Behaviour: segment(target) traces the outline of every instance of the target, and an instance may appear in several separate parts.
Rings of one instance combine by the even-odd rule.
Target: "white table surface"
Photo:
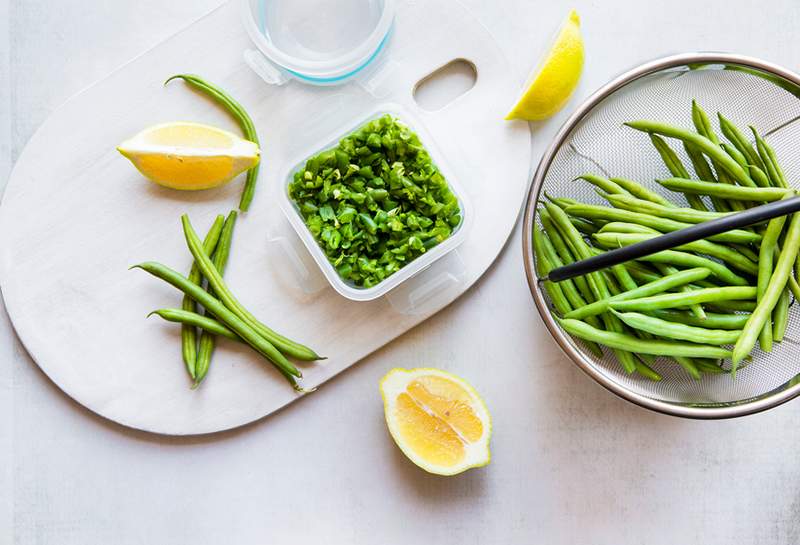
[[[0,329],[0,543],[37,544],[374,543],[730,544],[800,543],[799,401],[735,422],[691,422],[654,414],[621,401],[590,381],[567,360],[547,334],[530,299],[521,261],[519,228],[487,275],[458,302],[288,409],[244,429],[218,435],[180,440],[133,432],[96,417],[63,395],[38,369],[19,344],[4,312]],[[4,183],[14,161],[38,125],[68,97],[211,9],[218,0],[113,2],[97,0],[0,0],[0,179]],[[557,118],[533,128],[536,159],[572,106],[606,80],[643,60],[670,53],[693,50],[734,50],[800,69],[800,44],[794,34],[800,23],[800,8],[791,0],[761,2],[602,2],[577,0],[587,44],[587,65],[575,99]],[[377,382],[390,367],[438,366],[466,377],[483,393],[495,418],[491,466],[453,478],[436,478],[417,469],[400,454],[385,430]],[[466,1],[499,40],[520,75],[526,72],[571,4],[528,0]]]

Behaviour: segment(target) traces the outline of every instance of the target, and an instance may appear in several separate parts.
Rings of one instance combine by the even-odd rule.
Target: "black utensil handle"
[[[772,202],[720,218],[704,222],[647,240],[613,250],[551,270],[547,276],[548,280],[557,282],[586,274],[621,263],[636,259],[735,229],[761,223],[770,219],[800,211],[800,195],[790,198]]]

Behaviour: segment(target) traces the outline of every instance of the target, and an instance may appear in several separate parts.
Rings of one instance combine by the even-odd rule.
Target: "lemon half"
[[[449,373],[434,368],[396,369],[390,371],[381,381],[380,388],[383,399],[386,422],[394,441],[406,456],[419,467],[431,473],[442,475],[453,475],[471,468],[485,466],[490,462],[489,442],[491,434],[491,419],[487,407],[474,388],[463,380]]]
[[[526,89],[505,119],[522,119],[532,121],[543,120],[553,115],[563,108],[576,88],[581,75],[584,62],[584,45],[580,30],[580,19],[576,11],[572,10],[562,25],[555,40],[538,70],[534,70],[526,83]]]
[[[228,182],[241,173],[257,165],[260,159],[259,146],[232,133],[212,126],[187,122],[173,122],[149,127],[118,146],[118,151],[132,162],[145,177],[160,185],[181,190],[199,190],[213,188]]]

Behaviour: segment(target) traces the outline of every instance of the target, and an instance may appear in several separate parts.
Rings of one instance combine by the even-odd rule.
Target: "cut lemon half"
[[[118,151],[132,162],[145,177],[160,185],[181,190],[199,190],[213,188],[228,182],[241,173],[258,164],[260,157],[259,146],[232,133],[212,126],[187,122],[173,122],[149,127],[118,146]]]
[[[562,109],[574,91],[580,78],[584,62],[584,45],[580,30],[580,19],[576,11],[572,10],[562,25],[555,39],[543,61],[530,75],[525,85],[526,89],[505,119],[521,119],[533,121],[546,119]]]
[[[491,434],[491,419],[486,405],[472,386],[454,375],[432,368],[401,369],[396,367],[381,380],[380,385],[387,425],[394,440],[403,453],[415,464],[428,472],[441,475],[453,475],[471,468],[485,466],[490,462],[489,442]]]

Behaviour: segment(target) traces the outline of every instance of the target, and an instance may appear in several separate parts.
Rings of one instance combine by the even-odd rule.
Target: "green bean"
[[[645,214],[601,206],[583,204],[570,206],[564,211],[572,216],[576,216],[592,220],[599,219],[610,221],[619,221],[647,226],[662,232],[670,232],[689,227],[693,225],[664,218],[655,217]],[[720,242],[743,243],[760,242],[761,236],[753,232],[739,229],[735,229],[730,231],[709,237],[708,240]]]
[[[706,240],[699,240],[674,247],[674,250],[701,253],[717,258],[746,273],[756,275],[759,271],[759,266],[729,247]],[[661,235],[633,233],[615,233],[605,232],[596,234],[592,237],[606,247],[610,248],[630,245],[655,238]]]
[[[789,189],[777,188],[746,187],[709,182],[674,178],[670,178],[663,180],[655,180],[660,184],[669,189],[674,191],[716,196],[722,198],[747,201],[772,201],[779,200],[787,194],[794,191]]]
[[[701,344],[722,345],[735,343],[741,333],[741,330],[710,329],[701,327],[690,326],[680,323],[671,322],[655,317],[635,312],[619,312],[612,309],[613,313],[625,323],[635,329],[642,330],[661,337],[679,340],[684,340]]]
[[[677,155],[666,142],[659,136],[653,133],[649,134],[651,141],[661,157],[665,165],[672,175],[672,176],[688,178],[689,174],[685,167]]]
[[[599,227],[593,223],[589,221],[582,218],[570,217],[571,223],[582,233],[586,235],[591,235],[599,231]]]
[[[739,244],[731,244],[731,247],[742,254],[746,258],[755,263],[757,263],[758,259],[758,254],[751,250],[748,246]]]
[[[713,301],[725,300],[754,299],[756,295],[756,287],[746,286],[728,286],[716,288],[704,288],[685,293],[669,293],[621,301],[614,301],[609,304],[610,308],[619,311],[649,311],[658,309],[682,307],[697,303],[705,303]]]
[[[184,323],[181,328],[181,334],[182,356],[183,360],[190,377],[194,380],[196,376],[197,342],[197,332],[195,327]],[[222,228],[224,220],[224,216],[218,215],[207,233],[203,242],[203,247],[209,252],[213,252],[217,244]],[[194,283],[200,285],[202,281],[202,277],[197,265],[193,263],[188,276],[189,281]],[[190,312],[194,312],[196,309],[195,301],[191,299],[188,295],[184,295],[182,302],[182,310]]]
[[[154,262],[146,262],[134,266],[131,268],[139,268],[167,282],[190,296],[226,326],[238,335],[260,354],[271,362],[292,385],[296,390],[298,387],[293,377],[302,377],[301,373],[268,341],[264,338],[254,329],[225,306],[222,302],[209,294],[201,287],[190,282],[184,277],[175,271],[161,264]]]
[[[541,210],[540,213],[542,224],[548,239],[554,247],[563,264],[568,264],[573,263],[575,259],[559,232],[555,226],[546,210]],[[572,279],[576,287],[584,299],[588,302],[594,301],[593,295],[584,276],[579,276]]]
[[[748,140],[734,124],[720,113],[717,114],[722,133],[734,146],[739,152],[747,158],[747,163],[754,165],[760,168],[764,166],[759,156],[750,144]]]
[[[696,146],[713,161],[718,164],[738,182],[744,185],[754,184],[742,167],[725,153],[721,148],[712,141],[705,137],[680,128],[657,122],[644,120],[623,123],[627,126],[648,133],[655,133],[663,136],[675,138],[688,142]]]
[[[759,156],[761,157],[763,165],[759,165],[767,174],[773,186],[785,188],[789,187],[783,172],[780,167],[773,149],[769,145],[758,133],[752,125],[750,128],[754,136]]]
[[[649,214],[686,223],[701,223],[705,221],[716,219],[730,215],[730,213],[709,212],[705,212],[690,208],[668,207],[649,201],[623,195],[617,195],[609,194],[604,196],[613,206],[630,211]]]
[[[571,243],[577,252],[575,257],[579,259],[586,259],[592,255],[588,245],[569,221],[567,214],[561,209],[550,203],[544,203],[554,223],[566,240]],[[587,275],[587,282],[594,295],[595,299],[603,299],[611,296],[601,274],[594,272]],[[623,368],[630,374],[636,369],[635,359],[631,352],[618,349],[613,349]],[[621,332],[623,328],[622,323],[610,313],[603,313],[602,319],[607,329],[616,332]]]
[[[645,226],[633,223],[621,222],[609,222],[602,226],[597,232],[602,233],[608,232],[615,233],[629,233],[652,234],[661,234],[661,232],[655,229]]]
[[[695,380],[701,380],[702,376],[700,371],[695,363],[694,359],[680,356],[675,356],[674,360],[681,365],[682,368]]]
[[[678,322],[692,326],[706,327],[714,329],[742,329],[744,326],[749,316],[748,314],[723,314],[707,312],[705,318],[701,319],[691,314],[682,311],[669,309],[659,309],[648,311],[655,316],[673,322]]]
[[[663,275],[668,275],[677,273],[680,270],[672,266],[661,263],[653,263],[654,267]],[[698,318],[704,318],[706,314],[701,304],[693,304],[689,306],[690,312]],[[679,287],[679,291],[684,292],[692,291],[694,288],[688,284]],[[699,279],[697,283],[703,279]]]
[[[246,139],[255,143],[260,144],[253,121],[242,105],[221,88],[193,74],[178,74],[166,79],[164,85],[175,79],[181,79],[191,86],[203,92],[220,104],[232,115],[239,125]],[[243,213],[248,210],[253,198],[258,177],[260,163],[254,166],[247,172],[245,185],[240,199],[239,208]]]
[[[701,180],[716,182],[717,180],[711,168],[700,150],[694,146],[684,142],[684,148],[692,163],[697,177]],[[710,196],[714,209],[718,212],[727,212],[732,210],[726,201],[715,196]],[[688,200],[690,194],[685,194]]]
[[[657,372],[649,366],[644,362],[637,359],[635,361],[635,371],[637,372],[646,378],[656,382],[661,381],[663,377]]]
[[[711,273],[708,269],[700,267],[680,271],[614,296],[575,309],[565,315],[566,318],[575,319],[584,319],[590,316],[606,312],[610,307],[610,303],[614,301],[621,301],[659,294],[676,287],[687,284],[706,277]]]
[[[773,312],[773,333],[772,337],[775,342],[782,342],[788,323],[788,315],[791,298],[789,289],[784,289]]]
[[[761,187],[770,187],[772,184],[767,174],[762,170],[760,168],[753,165],[747,165],[748,171],[755,182]]]
[[[533,240],[535,256],[535,262],[537,273],[540,278],[545,278],[552,268],[547,258],[546,252],[543,246],[543,232],[538,228],[534,226],[533,233]],[[560,315],[564,315],[570,312],[571,306],[567,300],[559,284],[547,280],[542,283],[554,306]]]
[[[237,216],[236,210],[230,212],[225,222],[216,250],[213,255],[212,259],[212,263],[222,277],[226,267],[230,251],[233,232]],[[195,388],[200,384],[207,375],[214,349],[216,344],[213,332],[206,330],[201,333],[199,342],[196,369]]]
[[[734,348],[732,372],[734,376],[739,362],[750,353],[764,324],[770,316],[781,295],[787,282],[800,248],[800,214],[795,213],[792,217],[786,236],[784,246],[762,299],[758,303],[744,328],[742,335]]]
[[[627,193],[627,191],[618,184],[606,178],[591,174],[584,174],[576,178],[576,180],[580,179],[586,181],[608,193]]]
[[[786,216],[782,216],[773,219],[769,222],[760,247],[758,267],[757,290],[757,302],[762,300],[773,273],[773,258],[778,241],[786,220]],[[763,326],[759,336],[759,340],[762,350],[769,352],[772,346],[772,323],[768,321]]]
[[[756,308],[756,304],[755,300],[750,300],[746,301],[742,300],[728,300],[730,301],[721,300],[708,303],[708,308],[723,312],[736,311],[751,312]]]
[[[673,356],[719,358],[729,358],[732,352],[718,346],[700,344],[678,341],[656,340],[647,340],[639,339],[631,335],[608,331],[604,331],[594,328],[579,320],[556,318],[562,328],[570,334],[586,340],[590,340],[609,347],[630,352],[633,351],[660,356]]]
[[[727,372],[718,364],[716,364],[702,360],[694,359],[695,363],[698,370],[703,373],[708,374],[723,374]]]
[[[275,332],[257,319],[236,299],[214,266],[210,258],[203,250],[187,215],[183,214],[181,219],[187,244],[201,271],[208,281],[210,287],[225,305],[229,309],[283,353],[303,361],[311,361],[321,359],[314,351]]]
[[[625,196],[629,198],[636,198],[669,207],[676,206],[665,198],[658,194],[649,190],[640,184],[631,180],[620,178],[612,178],[610,179],[626,190],[630,195],[622,193],[618,194],[621,196]]]
[[[574,204],[579,204],[579,200],[563,197],[554,197],[550,195],[546,192],[543,192],[546,198],[546,199],[562,208],[562,209],[569,205]]]
[[[233,340],[242,342],[241,338],[220,322],[212,318],[194,312],[186,311],[182,309],[174,309],[166,308],[156,310],[151,312],[148,317],[154,314],[159,316],[165,320],[171,322],[189,325],[193,327],[200,328],[215,335],[219,335]]]
[[[692,101],[692,120],[697,132],[701,135],[711,140],[714,144],[719,145],[719,140],[714,130],[706,113],[694,98]]]
[[[721,143],[720,145],[725,152],[745,169],[747,170],[751,165],[748,164],[747,159],[737,148],[729,144],[725,143]],[[753,180],[759,185],[757,180]],[[752,174],[748,172],[750,174],[752,179]]]

